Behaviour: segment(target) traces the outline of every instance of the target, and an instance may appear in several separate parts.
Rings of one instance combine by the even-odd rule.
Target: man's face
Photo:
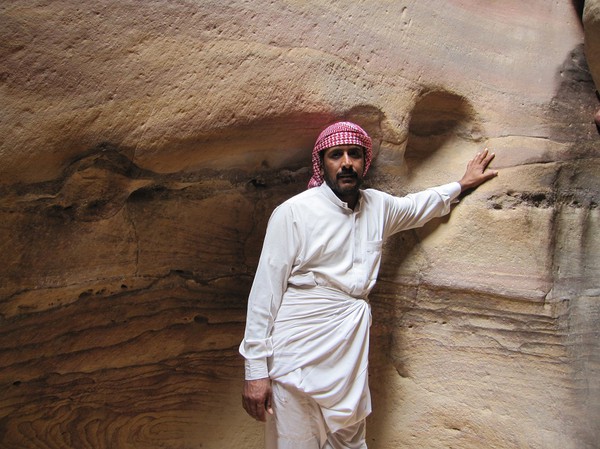
[[[323,163],[321,169],[321,174],[327,184],[338,197],[342,198],[349,195],[356,195],[362,183],[365,163],[364,150],[361,146],[355,145],[339,145],[324,150],[323,155]]]

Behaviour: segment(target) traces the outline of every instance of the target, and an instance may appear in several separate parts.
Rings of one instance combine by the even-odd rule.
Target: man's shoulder
[[[310,202],[321,196],[318,188],[312,188],[303,191],[289,198],[282,203],[281,206],[286,205],[290,206],[297,205],[310,204]]]
[[[383,209],[387,209],[391,207],[395,207],[399,201],[402,201],[403,196],[399,196],[377,189],[370,188],[362,190],[362,209],[368,211]]]
[[[377,189],[373,188],[368,188],[361,190],[362,194],[367,197],[373,197],[386,196],[390,194],[387,194],[387,193]]]
[[[317,188],[312,188],[301,192],[287,199],[281,203],[275,208],[274,212],[278,212],[281,213],[285,211],[291,211],[295,209],[308,207],[316,201],[321,196],[319,193]]]
[[[379,201],[384,200],[388,198],[392,198],[394,196],[390,194],[380,190],[372,188],[368,188],[361,191],[363,197],[367,202],[372,201]]]

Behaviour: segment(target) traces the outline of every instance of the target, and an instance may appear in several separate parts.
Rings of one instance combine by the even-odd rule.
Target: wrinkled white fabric
[[[367,377],[367,365],[370,310],[366,300],[375,283],[379,269],[383,242],[391,235],[400,231],[421,226],[431,219],[448,213],[452,202],[460,193],[460,184],[452,183],[399,198],[373,189],[363,190],[355,210],[349,209],[325,183],[320,186],[300,193],[277,207],[270,218],[257,271],[249,298],[245,337],[240,346],[240,353],[246,358],[246,380],[269,377],[308,393],[318,402],[330,429],[338,429],[362,419],[371,411]]]
[[[370,307],[364,300],[353,298],[334,289],[319,286],[304,288],[290,286],[286,292],[272,332],[273,355],[269,361],[269,377],[306,393],[318,403],[329,428],[334,431],[348,427],[365,418],[371,411],[368,383],[368,358],[369,330],[371,322]]]
[[[272,383],[274,415],[267,415],[267,421],[265,431],[265,449],[367,449],[366,441],[365,420],[361,421],[338,432],[330,432],[326,426],[319,405],[309,396],[292,387],[285,386],[274,380]]]

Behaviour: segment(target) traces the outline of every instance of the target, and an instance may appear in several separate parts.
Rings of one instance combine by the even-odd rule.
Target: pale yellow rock
[[[598,0],[587,0],[581,20],[572,1],[315,1],[54,1],[16,0],[0,5],[0,392],[0,448],[162,448],[257,449],[262,447],[262,429],[239,406],[244,365],[236,350],[243,333],[246,302],[269,214],[278,203],[305,189],[310,173],[310,150],[319,131],[334,119],[355,119],[373,136],[375,159],[368,184],[398,195],[458,179],[471,156],[486,147],[495,152],[499,177],[460,199],[450,216],[393,237],[386,245],[380,281],[370,299],[373,311],[371,377],[374,406],[368,429],[369,448],[483,448],[597,449],[600,438],[600,318],[598,132],[592,120],[598,108]]]
[[[600,1],[596,0],[586,0],[584,5],[583,16],[586,55],[591,72],[597,86],[600,86]]]

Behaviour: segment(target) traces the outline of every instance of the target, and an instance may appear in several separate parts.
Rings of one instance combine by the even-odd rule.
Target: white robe
[[[448,213],[452,202],[460,193],[460,184],[452,183],[404,197],[396,197],[371,189],[361,191],[359,202],[353,211],[324,184],[290,198],[274,211],[269,222],[257,271],[249,298],[245,337],[240,346],[240,353],[246,358],[246,379],[272,378],[310,394],[320,406],[328,426],[332,432],[365,418],[371,411],[367,374],[370,310],[366,300],[375,283],[381,260],[381,251],[384,239],[400,231],[421,226],[431,219]]]

